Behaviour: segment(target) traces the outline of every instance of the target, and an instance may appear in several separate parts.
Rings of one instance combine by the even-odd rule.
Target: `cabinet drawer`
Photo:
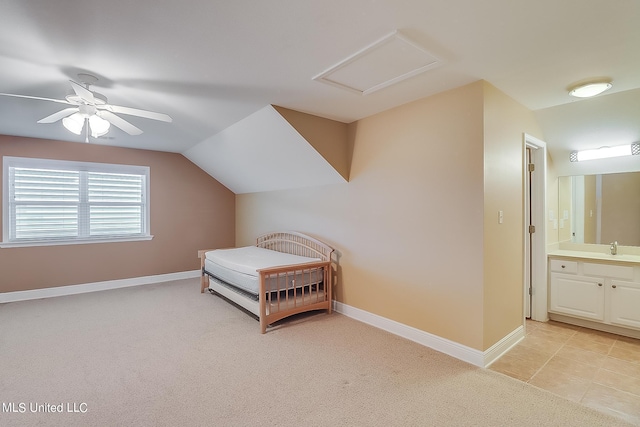
[[[577,267],[578,263],[574,261],[561,260],[555,259],[550,259],[550,270],[553,272],[560,272],[572,274],[577,274]]]
[[[633,280],[633,267],[629,266],[624,266],[604,264],[588,263],[583,263],[583,274],[591,276],[601,276],[622,279]]]

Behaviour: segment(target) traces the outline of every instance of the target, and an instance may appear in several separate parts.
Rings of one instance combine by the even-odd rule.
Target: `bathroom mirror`
[[[564,242],[597,244],[607,244],[617,240],[619,245],[632,246],[640,246],[640,172],[627,172],[610,174],[575,176],[563,176],[558,179],[558,191],[559,199],[557,219],[558,225],[559,241]]]

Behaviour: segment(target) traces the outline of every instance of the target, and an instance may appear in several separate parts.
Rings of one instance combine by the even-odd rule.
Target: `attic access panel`
[[[395,31],[340,62],[312,79],[356,93],[366,95],[384,88],[441,65],[441,61],[436,57],[398,32]]]

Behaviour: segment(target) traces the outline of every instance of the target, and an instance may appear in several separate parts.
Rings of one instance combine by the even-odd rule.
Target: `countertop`
[[[606,253],[582,251],[568,250],[561,250],[559,249],[548,252],[547,256],[565,257],[582,259],[604,261],[625,263],[640,264],[640,255],[619,254],[613,255]]]

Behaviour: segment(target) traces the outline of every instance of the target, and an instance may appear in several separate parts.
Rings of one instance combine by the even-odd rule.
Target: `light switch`
[[[560,229],[563,229],[564,227],[564,219],[560,219],[559,221],[559,225]]]
[[[568,210],[564,210],[563,213],[563,218],[564,220],[568,220],[569,219],[569,215]]]
[[[553,221],[553,229],[557,230],[558,228],[558,221],[559,220],[555,219]]]
[[[553,210],[549,210],[549,220],[552,221],[555,219],[554,216],[554,212]]]
[[[498,220],[499,224],[502,224],[504,219],[504,215],[502,210],[501,209],[498,213]]]

